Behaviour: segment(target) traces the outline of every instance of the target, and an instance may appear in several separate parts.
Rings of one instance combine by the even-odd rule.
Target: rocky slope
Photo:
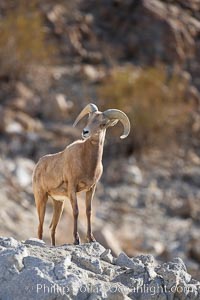
[[[113,254],[118,255],[122,250],[132,257],[141,253],[151,253],[157,260],[165,262],[170,260],[177,256],[184,260],[190,273],[196,279],[200,280],[200,272],[199,265],[200,261],[199,232],[199,203],[200,193],[199,182],[200,174],[199,169],[200,163],[192,164],[180,159],[172,162],[160,160],[157,155],[150,163],[149,157],[138,163],[135,159],[116,161],[108,161],[104,163],[104,173],[97,189],[93,203],[93,228],[96,239],[102,244],[112,250]],[[29,236],[37,236],[38,219],[34,202],[31,184],[31,179],[34,162],[28,159],[16,157],[17,158],[0,160],[0,187],[1,191],[0,198],[0,227],[1,235],[8,236],[15,236],[18,240],[25,239]],[[72,212],[69,201],[66,201],[64,210],[56,235],[58,245],[72,242],[73,223]],[[86,223],[84,195],[79,195],[79,232],[84,243],[86,233]],[[44,242],[50,243],[49,225],[52,217],[52,211],[51,200],[49,199],[45,218],[44,231]]]
[[[42,241],[32,238],[24,242],[20,242],[12,238],[0,237],[0,296],[1,300],[45,299],[51,300],[60,299],[142,299],[177,300],[190,299],[194,300],[200,298],[200,282],[194,280],[187,272],[186,266],[180,258],[175,258],[173,261],[158,265],[152,256],[148,255],[141,255],[136,257],[130,258],[122,251],[116,259],[111,255],[110,250],[105,248],[97,242],[90,244],[83,244],[78,246],[70,245],[65,245],[57,247],[49,247]]]
[[[59,151],[72,141],[80,137],[80,131],[72,129],[71,125],[80,108],[90,100],[98,104],[98,97],[95,92],[96,84],[101,82],[113,67],[129,63],[133,63],[141,67],[163,61],[169,68],[169,76],[172,69],[178,68],[191,85],[186,100],[194,98],[199,103],[200,45],[200,5],[198,0],[182,0],[172,1],[147,0],[61,1],[44,0],[39,6],[44,15],[46,27],[57,42],[55,46],[59,49],[61,64],[48,67],[38,66],[22,79],[15,80],[5,76],[0,78],[0,205],[0,235],[14,236],[18,239],[25,239],[29,236],[36,236],[37,218],[31,186],[31,175],[35,163],[42,155]],[[118,255],[122,250],[130,256],[151,252],[160,262],[169,261],[178,255],[186,263],[189,273],[200,281],[200,241],[199,237],[200,161],[199,141],[200,129],[200,119],[198,111],[194,116],[194,129],[197,139],[192,141],[186,138],[185,142],[189,157],[184,154],[185,149],[181,149],[177,155],[168,156],[170,148],[160,158],[156,152],[152,161],[148,153],[139,159],[132,157],[122,159],[121,152],[118,159],[111,155],[119,150],[114,140],[107,137],[106,147],[113,147],[110,153],[105,151],[105,164],[102,180],[98,187],[93,207],[95,237],[99,241]],[[57,234],[58,245],[72,241],[72,222],[71,209],[69,205],[65,209]],[[84,202],[80,200],[80,213],[79,224],[84,236],[86,231]],[[49,242],[48,226],[51,218],[51,205],[48,206],[45,222],[44,239]],[[10,11],[9,4],[15,2],[2,0],[0,4],[1,18],[4,14],[4,9]]]

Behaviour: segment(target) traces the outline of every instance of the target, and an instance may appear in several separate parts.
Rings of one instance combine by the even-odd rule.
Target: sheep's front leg
[[[90,190],[86,192],[86,208],[87,224],[87,241],[90,242],[95,242],[95,239],[92,233],[91,226],[91,205],[94,194],[95,193],[96,185],[94,185]]]
[[[79,212],[77,200],[76,193],[74,192],[73,191],[70,195],[70,201],[72,206],[74,222],[74,231],[73,229],[74,244],[76,245],[80,244],[80,238],[78,232],[78,227],[77,222],[78,224],[78,218]]]

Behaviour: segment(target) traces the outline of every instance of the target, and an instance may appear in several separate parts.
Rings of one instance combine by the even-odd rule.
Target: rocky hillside
[[[71,245],[65,245],[57,247],[49,247],[42,241],[35,239],[29,239],[24,242],[20,242],[12,238],[0,237],[0,299],[5,300],[46,299],[50,300],[61,299],[112,299],[116,299],[165,300],[169,299],[174,300],[180,300],[187,299],[196,300],[200,298],[200,282],[194,280],[188,272],[183,262],[180,258],[175,258],[170,262],[159,265],[151,255],[141,255],[130,259],[126,254],[122,252],[116,258],[112,256],[110,250],[105,248],[97,242],[90,244],[85,244],[77,246]]]
[[[199,204],[200,194],[200,116],[199,112],[200,96],[200,7],[199,0],[104,0],[98,1],[82,0],[66,1],[36,0],[27,8],[28,2],[21,0],[0,0],[0,190],[0,236],[12,236],[22,241],[31,236],[36,236],[38,222],[31,185],[31,178],[34,165],[42,155],[62,150],[68,144],[81,136],[81,128],[72,128],[73,121],[84,105],[90,101],[95,102],[102,110],[102,103],[106,104],[106,108],[114,107],[109,98],[102,99],[96,90],[105,83],[116,70],[130,65],[135,66],[133,77],[137,76],[137,71],[160,63],[165,66],[169,78],[174,71],[181,75],[186,81],[186,92],[183,97],[185,102],[193,102],[197,104],[190,121],[191,131],[184,132],[182,142],[173,152],[168,143],[165,149],[152,149],[137,156],[133,149],[133,140],[118,142],[118,136],[107,135],[104,156],[104,172],[96,193],[93,205],[93,226],[96,239],[118,256],[121,251],[132,257],[143,253],[153,255],[159,263],[171,261],[178,256],[183,260],[193,278],[200,280],[200,208]],[[58,245],[72,242],[72,215],[70,206],[67,202],[57,232]],[[39,54],[38,47],[46,53],[46,46],[50,41],[56,49],[56,57],[45,65]],[[86,232],[86,224],[84,200],[81,195],[79,202],[80,211],[79,228],[83,242]],[[51,202],[49,201],[45,220],[44,239],[48,245],[50,241],[48,228],[52,214]],[[136,133],[133,115],[133,139]],[[29,246],[42,250],[50,248],[45,247]],[[45,37],[39,35],[39,42],[37,32],[46,33]],[[152,109],[152,118],[159,116]],[[167,93],[167,85],[163,84],[163,91]],[[141,89],[148,94],[143,83]],[[23,248],[24,244],[13,242]],[[130,96],[130,107],[134,106]],[[114,273],[117,267],[113,265]],[[142,282],[141,276],[137,281]],[[19,57],[14,56],[19,52]]]

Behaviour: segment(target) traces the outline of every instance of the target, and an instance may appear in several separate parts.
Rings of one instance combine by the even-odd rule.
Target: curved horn
[[[80,120],[86,115],[93,112],[98,111],[98,109],[96,105],[91,103],[89,104],[84,108],[83,109],[77,117],[73,125],[74,128]]]
[[[123,139],[127,137],[129,135],[130,131],[130,122],[126,114],[120,110],[116,109],[109,109],[105,111],[104,110],[103,115],[106,117],[110,119],[117,119],[123,124],[124,128],[123,136],[122,134],[120,137],[122,139]]]

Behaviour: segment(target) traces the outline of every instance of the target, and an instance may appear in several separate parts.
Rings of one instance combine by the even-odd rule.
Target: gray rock
[[[105,250],[105,249],[100,243],[96,242],[92,243],[87,243],[81,246],[81,249],[85,249],[85,250],[88,255],[93,255],[97,257],[100,257],[101,255]]]
[[[7,248],[10,247],[10,248],[14,248],[18,247],[21,243],[16,240],[12,237],[0,237],[0,245]]]
[[[115,276],[115,272],[117,272],[113,269],[115,268],[108,267],[104,267],[103,270],[103,274],[104,274],[108,276],[109,276],[110,280],[112,280]]]
[[[113,255],[112,257],[111,250],[110,249],[106,249],[100,256],[101,259],[107,262],[112,264],[114,260]]]
[[[71,273],[66,278],[62,283],[57,282],[62,288],[63,286],[64,294],[65,294],[69,296],[73,299],[79,299],[81,300],[85,298],[85,294],[80,292],[82,284],[81,278],[80,280],[78,277],[78,276]],[[81,297],[82,296],[84,297]]]
[[[109,287],[107,294],[107,299],[114,300],[116,299],[121,300],[126,300],[130,299],[127,295],[129,294],[131,290],[127,287],[124,286],[120,283],[115,284],[117,283],[113,284],[112,283]]]
[[[176,258],[171,262],[163,264],[160,268],[157,269],[157,273],[162,276],[166,283],[167,288],[170,289],[175,286],[177,286],[182,282],[189,283],[191,279],[191,275],[188,274],[185,266],[183,262],[180,258]]]
[[[134,267],[134,262],[123,252],[121,252],[115,261],[115,264],[119,266],[124,266],[130,268]]]
[[[0,280],[3,281],[9,280],[13,276],[19,273],[24,267],[23,260],[28,254],[27,250],[25,247],[21,246],[20,247],[12,249],[9,248],[2,251],[1,250],[0,257]]]
[[[62,260],[64,261],[62,261],[56,265],[54,271],[57,278],[57,279],[61,279],[66,278],[69,273],[68,268],[71,264],[71,255],[69,255]]]
[[[76,263],[77,265],[87,269],[88,270],[93,272],[97,274],[102,274],[103,269],[102,271],[101,263],[99,259],[95,257],[85,256],[85,255],[83,256],[79,251],[78,253],[74,253],[72,256],[72,261]]]
[[[23,260],[24,268],[32,270],[31,269],[37,266],[38,269],[45,274],[49,275],[48,274],[54,269],[54,263],[49,261],[47,261],[44,259],[39,258],[37,257],[31,256],[27,256],[26,258],[25,256]]]
[[[45,246],[45,242],[44,241],[37,238],[31,238],[27,239],[24,243],[30,245],[41,246],[39,247],[44,246]]]
[[[0,285],[0,298],[5,300],[14,299],[19,299],[23,300],[30,299],[40,299],[51,300],[55,299],[55,295],[60,295],[59,291],[53,291],[54,284],[53,280],[47,277],[36,267],[35,267],[31,269],[26,269],[22,272],[20,272],[17,276],[13,276],[9,281],[4,281],[4,283]]]
[[[121,252],[115,261],[115,264],[119,266],[130,268],[134,270],[136,274],[137,273],[141,273],[144,272],[144,265],[140,260],[136,261],[134,261],[130,258],[123,252]]]
[[[92,299],[96,300],[105,299],[116,300],[127,299],[155,300],[153,299],[164,300],[174,299],[178,300],[189,299],[194,300],[199,298],[199,291],[200,283],[190,277],[182,260],[177,258],[170,262],[157,266],[153,257],[149,255],[143,255],[133,258],[129,258],[125,253],[121,253],[117,258],[113,264],[112,256],[109,249],[105,250],[99,243],[78,245],[80,246],[68,245],[56,247],[48,247],[41,242],[33,239],[30,239],[23,243],[18,242],[12,239],[1,237],[2,250],[0,252],[0,299],[7,300],[13,299],[18,300],[34,299],[49,300],[77,299],[78,300]]]

